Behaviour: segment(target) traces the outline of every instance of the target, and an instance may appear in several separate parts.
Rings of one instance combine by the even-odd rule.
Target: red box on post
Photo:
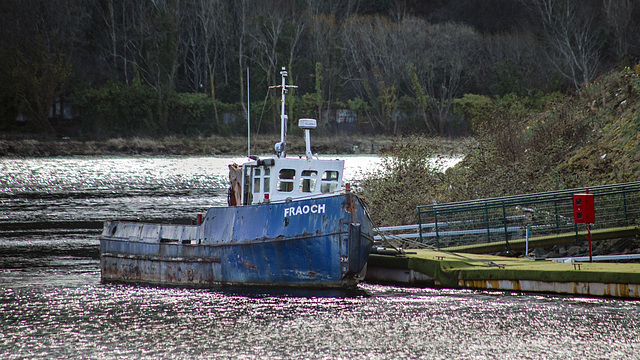
[[[584,193],[586,194],[573,194],[574,221],[576,223],[594,223],[595,221],[594,198],[593,194]]]

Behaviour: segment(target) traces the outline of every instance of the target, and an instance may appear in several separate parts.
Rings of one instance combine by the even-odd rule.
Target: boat
[[[373,229],[366,205],[350,188],[349,184],[343,184],[344,160],[324,160],[312,155],[310,143],[310,131],[318,126],[315,119],[299,119],[298,126],[304,130],[306,153],[300,156],[286,157],[286,131],[285,96],[293,85],[286,85],[287,71],[283,68],[281,72],[282,84],[271,87],[281,89],[281,139],[275,146],[275,155],[265,158],[250,156],[245,164],[229,164],[229,187],[228,206],[212,207],[203,215],[197,214],[194,225],[164,224],[111,220],[105,221],[100,240],[101,281],[105,283],[114,282],[150,284],[165,286],[209,287],[223,285],[244,285],[321,288],[354,288],[365,276],[367,259],[373,242]]]

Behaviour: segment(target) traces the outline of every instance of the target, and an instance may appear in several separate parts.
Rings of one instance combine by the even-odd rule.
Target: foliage
[[[55,135],[55,131],[49,121],[49,114],[51,106],[65,91],[72,75],[72,67],[66,54],[56,50],[49,50],[41,40],[36,40],[20,49],[16,48],[5,49],[0,56],[4,65],[0,80],[6,88],[3,93],[5,101],[10,101],[7,105],[34,121],[42,132],[51,136]]]
[[[75,92],[72,97],[74,108],[82,114],[82,133],[95,138],[107,137],[123,137],[145,135],[156,133],[160,131],[155,123],[153,111],[156,107],[156,100],[155,93],[151,87],[135,82],[130,87],[116,82],[109,82],[106,86],[99,88],[90,88]]]
[[[370,105],[360,97],[357,97],[353,99],[348,101],[349,108],[354,111],[356,111],[359,115],[363,115],[366,112],[370,110]]]
[[[530,97],[520,97],[510,95],[497,99],[490,108],[487,116],[475,120],[478,144],[458,167],[449,171],[446,178],[449,200],[460,200],[553,190],[640,180],[640,145],[640,135],[637,129],[639,122],[636,107],[640,100],[639,89],[633,86],[637,78],[622,71],[609,74],[601,77],[575,95],[561,95],[556,93],[544,96]]]
[[[416,215],[416,206],[432,202],[437,195],[442,175],[432,161],[435,154],[433,144],[423,137],[417,136],[412,136],[407,138],[398,139],[383,155],[380,170],[365,175],[359,186],[360,194],[364,197],[371,211],[376,226],[382,226],[412,223],[417,222]]]
[[[492,93],[500,96],[512,93],[519,95],[524,95],[524,88],[521,80],[523,76],[522,69],[511,61],[503,61],[495,64],[492,68],[493,72],[495,75],[495,82],[489,87]]]
[[[160,107],[158,103],[157,93],[150,87],[136,82],[128,87],[116,82],[110,82],[102,88],[92,88],[76,91],[72,97],[73,106],[81,112],[83,135],[90,138],[149,136],[155,137],[169,134],[190,135],[208,135],[224,131],[227,135],[247,131],[243,121],[244,117],[240,104],[217,104],[218,110],[235,118],[236,123],[242,125],[232,130],[228,124],[221,124],[218,130],[215,118],[215,111],[212,100],[208,95],[200,93],[173,93],[167,94],[163,102],[166,107],[167,124],[164,128],[157,112]]]
[[[373,215],[382,225],[415,223],[415,206],[433,203],[434,198],[439,203],[602,185],[640,180],[640,117],[637,112],[640,101],[640,79],[627,69],[602,76],[582,91],[573,95],[554,94],[543,96],[522,97],[512,94],[494,99],[468,95],[458,102],[459,109],[472,116],[477,143],[467,153],[465,159],[442,175],[426,164],[425,159],[434,156],[426,138],[412,137],[399,141],[386,153],[381,171],[366,176],[361,185],[361,191],[370,205]]]
[[[390,129],[391,125],[390,123],[386,125],[390,127],[388,131],[390,131],[395,134],[396,132],[398,122],[396,117],[397,103],[397,99],[396,90],[394,85],[389,87],[383,86],[380,87],[381,91],[378,103],[380,104],[382,117],[394,123],[393,130]]]
[[[461,98],[454,100],[453,109],[454,114],[461,116],[471,123],[473,129],[475,122],[488,117],[490,108],[493,104],[493,100],[486,96],[474,94],[464,94]]]
[[[218,133],[220,132],[215,121],[214,105],[210,97],[205,94],[199,93],[178,93],[171,97],[168,106],[168,110],[170,118],[169,132],[174,133],[188,135],[205,134]]]
[[[568,153],[567,159],[554,168],[560,179],[564,180],[567,187],[574,187],[578,184],[605,184],[640,180],[640,141],[638,107],[640,103],[640,90],[638,77],[627,68],[620,71],[611,73],[597,79],[580,93],[580,97],[572,112],[567,115],[573,117],[584,129],[582,134],[576,134],[579,146],[574,146]],[[575,130],[568,128],[564,131],[573,134]]]
[[[268,87],[277,83],[279,68],[286,66],[293,84],[299,85],[292,100],[291,122],[298,114],[318,118],[338,104],[354,102],[368,130],[380,133],[417,132],[444,135],[466,134],[467,111],[456,112],[454,102],[467,92],[495,99],[517,95],[520,102],[543,100],[537,93],[588,87],[597,75],[620,64],[634,66],[640,56],[640,38],[633,35],[639,24],[640,1],[587,1],[523,0],[513,6],[486,6],[477,1],[409,3],[399,7],[394,1],[288,2],[269,0],[211,1],[74,1],[6,0],[1,4],[0,19],[2,61],[1,119],[7,130],[20,112],[29,112],[47,129],[48,115],[56,96],[67,96],[75,85],[77,94],[86,91],[82,88],[100,89],[111,81],[122,87],[149,86],[155,99],[142,103],[142,118],[126,125],[140,133],[163,135],[176,129],[201,132],[222,131],[223,124],[214,108],[219,102],[247,104],[245,73],[251,68],[251,99],[263,99]],[[277,97],[273,92],[265,98],[270,102],[268,116],[259,116],[256,128],[262,133],[278,129]],[[210,124],[210,115],[189,120],[186,114],[208,112],[209,104],[194,97],[175,94],[212,94],[215,124]],[[120,123],[103,116],[81,120],[90,127]],[[86,107],[80,113],[83,117],[93,111]],[[122,129],[105,129],[112,133],[122,133]],[[418,128],[417,118],[425,125]]]
[[[409,65],[409,71],[411,82],[412,89],[415,94],[415,100],[418,110],[421,114],[425,125],[429,130],[433,130],[428,117],[427,114],[428,105],[429,101],[429,97],[424,91],[421,84],[420,84],[416,70],[415,64],[411,63]]]
[[[301,103],[299,107],[303,117],[312,117],[310,118],[320,119],[322,114],[323,99],[322,90],[322,66],[320,62],[316,63],[314,79],[315,77],[315,92],[311,93],[307,93],[302,95]]]
[[[397,102],[397,110],[398,110],[395,127],[397,125],[397,134],[424,134],[426,131],[426,127],[424,122],[424,118],[417,108],[416,101],[414,98],[407,95],[402,95]]]

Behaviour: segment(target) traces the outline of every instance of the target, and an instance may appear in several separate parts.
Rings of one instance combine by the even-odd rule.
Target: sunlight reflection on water
[[[0,181],[0,220],[11,221],[44,221],[71,220],[81,214],[86,221],[100,221],[116,216],[123,219],[160,220],[181,218],[185,219],[206,211],[210,206],[227,206],[228,164],[247,161],[244,157],[76,157],[70,158],[0,159],[0,166],[3,171]],[[380,157],[373,155],[348,155],[338,157],[345,160],[344,182],[354,181],[380,166]],[[444,158],[437,160],[440,166],[449,166],[456,163],[461,158]]]
[[[410,289],[364,284],[363,293],[350,296],[323,296],[320,292],[305,295],[240,289],[197,290],[111,285],[89,285],[73,287],[49,286],[0,290],[1,322],[6,325],[0,338],[0,348],[8,358],[36,357],[147,358],[361,358],[384,359],[427,358],[439,359],[460,358],[546,359],[621,358],[637,358],[638,306],[635,302],[602,299],[586,302],[579,299],[449,290]],[[603,308],[615,308],[615,311],[599,311]]]
[[[459,290],[407,288],[363,284],[356,293],[313,292],[262,288],[172,289],[141,286],[101,285],[98,254],[98,236],[103,219],[116,218],[167,220],[188,219],[214,205],[226,204],[227,163],[243,162],[245,158],[217,157],[165,157],[143,158],[80,157],[53,159],[0,159],[0,353],[3,359],[41,358],[150,359],[164,358],[279,359],[417,359],[485,358],[524,359],[640,358],[640,302],[634,301]],[[345,181],[350,181],[381,163],[376,156],[340,156],[346,160]]]

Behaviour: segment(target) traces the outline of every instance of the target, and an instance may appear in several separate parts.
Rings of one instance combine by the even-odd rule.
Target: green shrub
[[[491,108],[494,102],[492,99],[486,96],[474,94],[464,94],[462,98],[455,99],[453,103],[453,113],[458,116],[461,116],[468,123],[472,125],[472,130],[476,130],[477,123],[488,116]]]
[[[187,135],[209,134],[213,132],[218,132],[213,103],[211,99],[208,95],[201,93],[178,93],[169,98],[169,115],[170,121],[168,130],[172,133]]]
[[[157,124],[154,120],[153,109],[157,108],[155,91],[150,87],[137,82],[129,86],[115,82],[111,82],[100,88],[87,88],[76,91],[71,98],[75,110],[79,112],[82,120],[82,132],[93,138],[128,137],[142,135],[147,135],[155,133],[159,130]]]
[[[392,146],[382,156],[381,169],[364,175],[363,179],[358,185],[358,190],[368,204],[375,226],[383,226],[417,223],[416,207],[419,205],[430,204],[436,199],[443,175],[433,162],[435,155],[433,145],[426,137],[412,136],[396,140]]]

